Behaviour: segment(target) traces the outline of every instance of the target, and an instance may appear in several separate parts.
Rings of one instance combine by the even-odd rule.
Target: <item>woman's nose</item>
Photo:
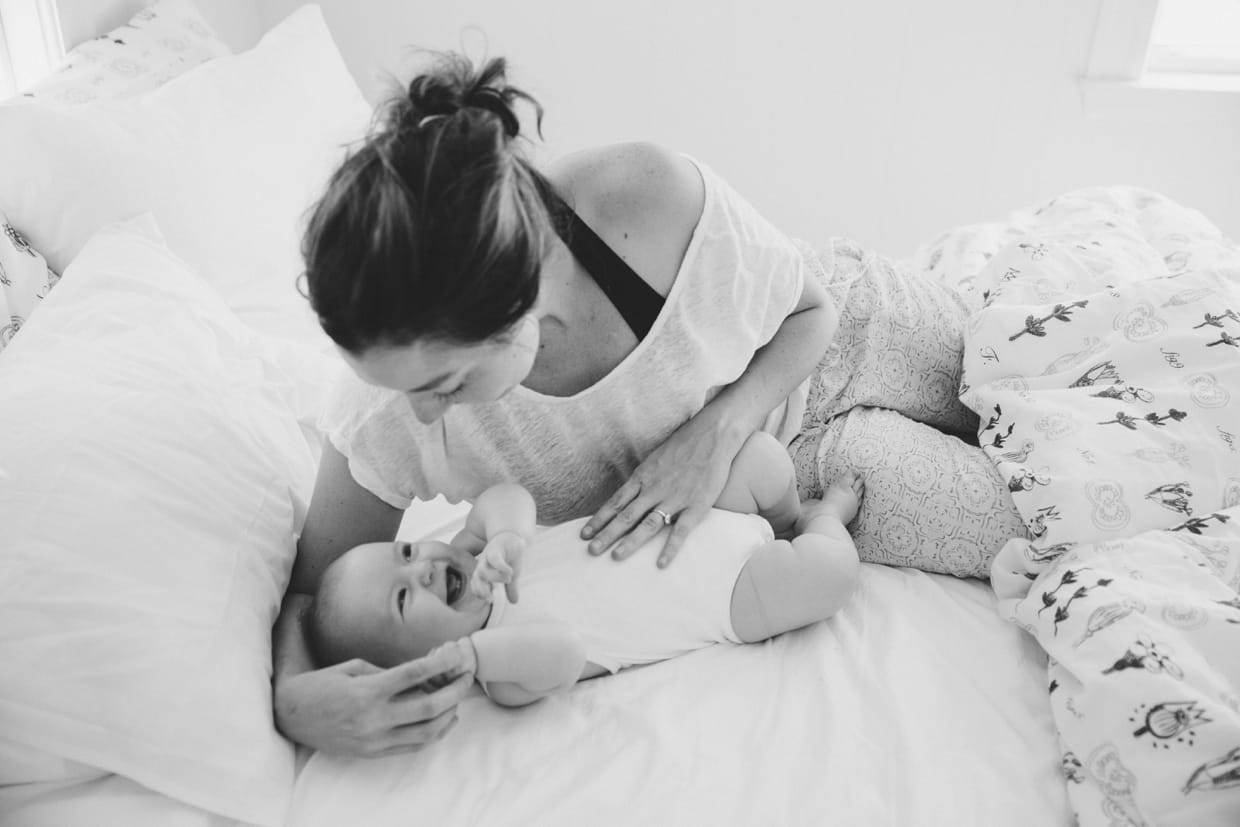
[[[451,403],[431,396],[423,395],[412,395],[407,398],[417,418],[422,424],[431,424],[441,418],[446,410],[450,407]]]

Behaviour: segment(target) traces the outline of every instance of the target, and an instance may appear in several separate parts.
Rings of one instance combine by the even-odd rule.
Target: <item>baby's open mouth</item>
[[[461,573],[453,565],[448,565],[445,569],[445,595],[448,605],[454,605],[464,591],[464,579]]]

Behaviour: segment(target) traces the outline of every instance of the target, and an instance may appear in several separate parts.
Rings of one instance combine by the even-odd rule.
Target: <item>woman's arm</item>
[[[333,561],[350,548],[364,543],[394,540],[404,513],[357,483],[349,471],[347,458],[329,443],[325,443],[307,517],[297,544],[297,552],[289,590],[310,595],[316,590],[321,574]]]
[[[493,700],[505,706],[518,706],[531,703],[541,698],[572,686],[581,676],[586,664],[585,646],[579,635],[566,624],[554,621],[546,621],[478,631],[469,636],[476,653],[476,677]]]
[[[799,300],[772,338],[752,358],[744,373],[679,428],[638,466],[630,477],[588,522],[581,533],[593,555],[609,550],[617,560],[627,557],[665,526],[654,508],[677,519],[658,561],[661,567],[672,561],[686,537],[703,518],[722,491],[729,467],[742,444],[812,371],[833,338],[839,317],[822,286],[807,272]],[[581,200],[592,205],[606,241],[663,296],[669,292],[703,211],[705,185],[694,162],[653,144],[628,144],[593,153],[574,165],[570,186],[585,193]]]
[[[472,685],[472,675],[457,654],[435,654],[385,671],[358,659],[316,671],[304,640],[302,614],[325,568],[347,549],[361,543],[395,539],[402,513],[357,484],[349,473],[345,457],[326,444],[297,554],[289,589],[273,631],[273,701],[276,725],[286,737],[312,748],[338,753],[380,755],[417,749],[440,738],[455,722],[455,707]]]
[[[807,275],[799,304],[782,324],[773,338],[755,354],[745,371],[735,382],[721,390],[700,412],[685,423],[641,463],[630,478],[587,524],[582,536],[591,538],[590,553],[599,554],[611,548],[613,557],[623,560],[663,528],[663,521],[652,508],[677,517],[657,564],[669,565],[690,532],[700,523],[723,489],[730,465],[748,436],[760,427],[767,416],[809,375],[829,345],[838,322],[838,314],[818,282]]]

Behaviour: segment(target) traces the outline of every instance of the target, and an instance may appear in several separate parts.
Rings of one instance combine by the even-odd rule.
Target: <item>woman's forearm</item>
[[[735,438],[738,447],[749,434],[760,427],[769,413],[782,403],[818,364],[834,336],[839,314],[816,282],[806,281],[804,307],[789,315],[771,340],[755,353],[744,373],[734,382],[720,391],[702,411],[720,417],[723,438]]]
[[[314,664],[305,641],[302,625],[302,612],[312,603],[312,596],[290,592],[286,596],[272,631],[273,659],[273,679],[277,684],[280,678],[302,673],[314,669]]]

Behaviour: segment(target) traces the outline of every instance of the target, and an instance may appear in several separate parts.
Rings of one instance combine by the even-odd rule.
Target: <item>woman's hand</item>
[[[470,587],[473,594],[490,601],[493,585],[504,584],[508,601],[515,604],[518,599],[517,581],[520,575],[522,557],[527,545],[524,537],[513,531],[504,530],[487,542],[478,558],[478,562],[471,579]]]
[[[277,727],[288,739],[325,752],[373,757],[415,751],[442,738],[457,721],[456,707],[472,686],[474,663],[463,655],[460,647],[450,647],[384,671],[362,660],[353,660],[325,669],[277,677],[274,702]]]
[[[661,569],[672,562],[688,534],[703,520],[723,490],[731,465],[748,432],[741,427],[727,427],[707,408],[677,429],[636,468],[632,475],[583,527],[581,538],[590,540],[588,552],[597,556],[610,549],[613,559],[624,560],[669,524],[672,528],[656,563]]]

